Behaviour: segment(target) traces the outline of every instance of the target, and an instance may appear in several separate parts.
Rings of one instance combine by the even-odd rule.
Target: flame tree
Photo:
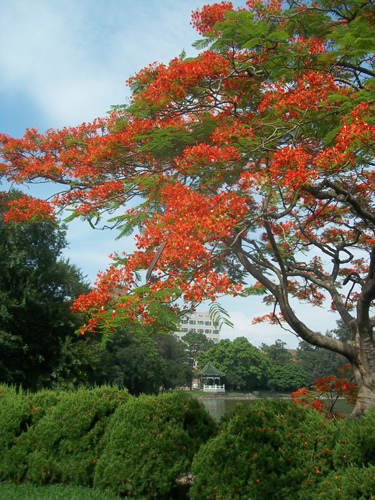
[[[1,135],[2,177],[21,184],[48,180],[56,184],[56,196],[47,202],[27,196],[10,202],[6,219],[16,221],[38,216],[52,217],[56,208],[71,207],[72,217],[83,216],[94,224],[104,212],[125,208],[112,222],[124,236],[135,229],[137,249],[132,255],[114,255],[111,268],[99,274],[95,289],[75,302],[75,309],[88,314],[82,333],[101,327],[109,331],[125,318],[151,323],[179,297],[187,308],[222,294],[264,294],[264,301],[271,306],[270,314],[257,321],[283,322],[305,341],[341,354],[352,363],[359,392],[354,414],[359,416],[375,405],[375,348],[373,338],[375,286],[374,134],[375,130],[374,1],[346,0],[290,1],[286,8],[278,1],[251,0],[235,11],[230,1],[209,5],[193,13],[192,23],[202,37],[196,44],[201,53],[192,59],[182,54],[166,64],[153,63],[128,80],[132,92],[131,105],[115,107],[109,116],[78,127],[40,133],[30,128],[20,140]],[[292,307],[296,300],[319,306],[329,304],[352,333],[348,342],[322,335],[309,327]],[[140,287],[136,272],[150,267],[151,261],[155,267],[147,286]],[[124,207],[130,201],[140,201],[136,209]]]

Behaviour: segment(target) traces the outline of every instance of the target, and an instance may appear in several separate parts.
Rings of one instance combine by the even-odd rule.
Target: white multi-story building
[[[180,331],[175,333],[175,336],[181,339],[186,334],[191,331],[198,333],[204,334],[208,339],[212,340],[216,343],[220,341],[220,332],[218,323],[214,323],[210,317],[208,310],[207,312],[198,312],[190,314],[182,318]]]

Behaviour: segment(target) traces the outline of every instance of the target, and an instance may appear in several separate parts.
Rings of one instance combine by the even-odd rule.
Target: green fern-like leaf
[[[234,327],[234,325],[230,320],[230,316],[228,312],[217,302],[213,302],[210,306],[209,309],[209,313],[210,317],[214,324],[218,324],[220,330],[223,325],[224,324],[232,328]]]
[[[171,329],[177,330],[179,323],[179,319],[177,315],[168,307],[164,305],[157,301],[153,301],[155,302],[150,303],[147,309],[150,316],[157,318],[157,323],[161,325],[169,327]]]

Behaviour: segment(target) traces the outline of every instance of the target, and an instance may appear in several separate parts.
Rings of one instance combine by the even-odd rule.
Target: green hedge
[[[192,459],[197,449],[216,432],[217,426],[201,404],[193,398],[177,393],[168,395],[133,397],[124,390],[108,387],[89,390],[83,388],[73,392],[44,391],[36,394],[17,393],[14,389],[3,387],[0,391],[0,411],[3,422],[0,433],[0,481],[27,482],[37,485],[60,483],[81,486],[95,486],[113,494],[132,495],[146,495],[150,498],[166,498],[177,486],[179,476],[190,472]]]
[[[203,445],[194,457],[192,469],[194,480],[190,493],[191,500],[226,498],[241,500],[255,499],[260,500],[296,498],[306,500],[313,500],[317,498],[350,500],[357,499],[375,499],[375,410],[371,411],[364,420],[329,420],[314,410],[284,400],[267,400],[244,406],[239,405],[233,414],[223,419],[218,435]]]
[[[318,483],[312,491],[304,491],[301,497],[305,500],[327,499],[332,500],[366,500],[375,498],[375,466],[364,467],[360,467],[349,465],[348,467],[331,472],[324,480]]]
[[[189,395],[177,393],[135,398],[126,391],[111,387],[102,387],[90,390],[82,388],[74,392],[48,391],[30,394],[0,385],[0,481],[39,486],[59,484],[90,487],[111,495],[164,499],[176,498],[187,493],[189,486],[178,486],[180,480],[192,473],[194,481],[188,496],[193,500],[226,498],[236,500],[302,499],[311,500],[316,498],[349,500],[375,498],[375,409],[364,419],[354,421],[328,420],[316,411],[284,400],[258,401],[238,408],[217,425],[198,401]]]
[[[28,405],[29,411],[29,418],[25,420],[23,412],[23,423],[26,422],[26,427],[20,428],[20,432],[15,434],[12,445],[7,447],[0,456],[0,478],[20,482],[26,480],[39,485],[53,483],[65,483],[88,486],[92,486],[95,461],[100,455],[103,447],[102,438],[109,418],[121,403],[129,397],[127,393],[114,388],[98,388],[89,391],[83,388],[71,393],[45,391],[31,395],[19,394],[18,399],[22,408]],[[17,397],[10,400],[16,401]]]
[[[193,456],[202,444],[215,434],[217,426],[198,401],[182,394],[155,397],[143,396],[137,399],[128,400],[124,406],[116,411],[112,418],[105,437],[106,446],[95,470],[94,486],[123,495],[145,494],[152,498],[167,498],[166,495],[173,490],[179,477],[190,472]]]
[[[0,454],[0,475],[2,470],[1,463],[1,458],[4,451],[11,447],[19,435],[20,436],[27,428],[27,426],[31,424],[32,418],[32,414],[30,404],[28,400],[22,394],[18,394],[14,387],[0,386]]]
[[[191,494],[193,499],[229,498],[247,499],[294,498],[304,484],[309,487],[323,475],[329,473],[332,463],[332,436],[335,431],[335,423],[327,420],[317,412],[292,403],[278,400],[271,400],[244,406],[240,405],[231,418],[224,422],[218,435],[199,450],[194,459],[192,471],[195,479]]]

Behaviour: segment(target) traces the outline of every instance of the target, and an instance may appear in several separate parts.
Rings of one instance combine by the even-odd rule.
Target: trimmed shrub
[[[16,388],[0,385],[0,456],[15,443],[16,437],[26,430],[28,425],[30,425],[32,421],[32,415],[31,408],[29,403],[22,393],[17,392]],[[0,470],[0,481],[1,479],[1,468]]]
[[[92,485],[95,465],[103,446],[102,438],[109,418],[118,406],[129,397],[126,391],[120,391],[116,388],[103,387],[91,390],[83,389],[70,393],[48,393],[44,391],[40,394],[32,395],[27,402],[32,406],[30,412],[33,416],[30,426],[20,435],[14,439],[13,446],[5,451],[0,462],[2,473],[2,478],[18,482],[26,480],[31,481],[36,484],[65,483],[88,486]],[[55,403],[52,407],[49,403]]]
[[[348,466],[347,468],[333,471],[321,482],[312,489],[306,489],[300,497],[306,500],[326,499],[333,500],[364,500],[375,499],[375,465],[367,467]]]
[[[245,406],[240,405],[231,417],[225,420],[218,435],[201,448],[194,458],[192,470],[194,477],[194,483],[190,492],[191,498],[196,500],[221,498],[240,499],[287,499],[295,497],[301,487],[311,485],[329,473],[332,463],[332,436],[335,430],[335,422],[326,419],[316,411],[283,400],[269,400]]]
[[[345,468],[349,466],[366,467],[375,463],[375,410],[371,410],[366,417],[356,420],[347,420],[342,423],[336,437],[335,453],[334,458],[334,465],[336,469]]]
[[[217,427],[202,405],[196,399],[178,393],[169,395],[149,396],[143,395],[139,398],[128,400],[122,407],[117,409],[108,426],[105,438],[106,446],[95,470],[94,486],[120,495],[145,495],[149,498],[167,498],[177,487],[178,478],[190,472],[193,456],[202,444],[215,434]]]
[[[166,498],[178,487],[176,479],[190,472],[192,459],[198,448],[216,433],[217,425],[197,400],[183,394],[172,394],[155,397],[143,396],[138,399],[128,395],[127,391],[120,391],[116,388],[101,387],[92,390],[80,389],[74,392],[43,391],[30,395],[4,387],[0,395],[0,406],[2,410],[3,424],[1,435],[0,462],[1,480],[40,485],[59,483],[83,486],[96,486],[114,494],[144,495],[150,498]]]

